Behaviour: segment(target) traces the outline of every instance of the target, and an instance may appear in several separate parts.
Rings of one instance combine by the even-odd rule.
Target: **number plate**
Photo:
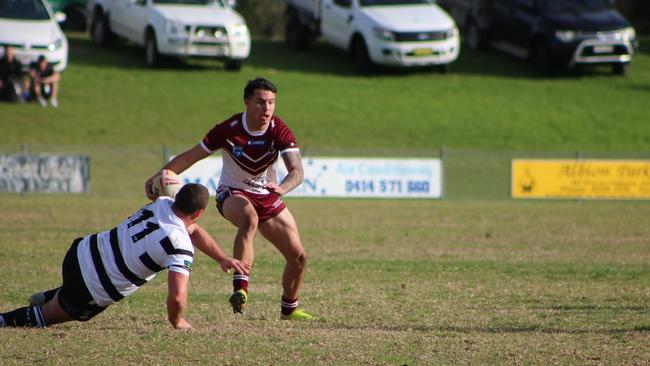
[[[414,49],[413,52],[414,56],[425,56],[430,55],[433,53],[432,49],[426,48],[416,48],[418,49]]]
[[[610,45],[605,45],[603,46],[594,46],[593,51],[594,49],[594,53],[599,54],[608,54],[613,53],[614,49],[614,47]]]

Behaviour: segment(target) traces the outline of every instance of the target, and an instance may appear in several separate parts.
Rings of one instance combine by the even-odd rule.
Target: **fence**
[[[443,163],[443,200],[510,200],[510,180],[511,160],[516,158],[601,159],[650,159],[650,152],[639,153],[629,152],[595,152],[577,151],[555,152],[470,150],[439,148],[435,149],[393,149],[313,148],[305,147],[302,152],[305,157],[348,157],[441,158]],[[138,196],[143,194],[143,184],[148,177],[160,168],[169,155],[181,153],[184,147],[169,148],[161,145],[140,146],[94,145],[56,145],[36,144],[16,145],[0,145],[0,154],[66,154],[90,156],[90,195],[115,196]]]

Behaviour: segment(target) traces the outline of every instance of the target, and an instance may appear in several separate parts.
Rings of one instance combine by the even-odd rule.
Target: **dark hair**
[[[39,63],[46,60],[46,57],[43,55],[39,55],[37,61]]]
[[[180,190],[177,192],[173,206],[184,214],[189,215],[194,213],[199,210],[206,208],[209,200],[209,194],[207,188],[201,184],[193,183],[189,183],[182,186]]]
[[[244,99],[247,99],[252,96],[257,89],[267,90],[277,94],[277,89],[275,85],[270,81],[266,79],[258,77],[258,78],[248,81],[244,89]]]

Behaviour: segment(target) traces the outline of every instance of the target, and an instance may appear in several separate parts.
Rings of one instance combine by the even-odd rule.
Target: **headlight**
[[[576,37],[576,32],[572,30],[559,30],[555,32],[556,38],[563,42],[569,42],[573,41]]]
[[[179,35],[184,33],[185,28],[183,24],[178,20],[168,20],[166,24],[167,33],[171,35]]]
[[[248,36],[248,29],[246,25],[247,24],[238,23],[240,24],[235,24],[232,28],[232,33],[234,38],[238,39],[247,38]]]
[[[389,30],[381,28],[375,27],[373,29],[376,37],[381,40],[384,41],[390,42],[395,41],[396,38],[395,33]]]
[[[63,46],[63,40],[62,38],[58,38],[53,42],[48,45],[48,50],[52,52],[59,49]]]
[[[628,27],[621,30],[620,33],[621,38],[628,40],[636,38],[636,33],[633,27]]]
[[[454,28],[446,32],[445,36],[445,40],[446,39],[454,38],[458,36],[459,32],[458,28],[454,27]]]

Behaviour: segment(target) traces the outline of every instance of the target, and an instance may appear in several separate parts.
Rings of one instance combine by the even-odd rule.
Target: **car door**
[[[348,48],[348,43],[352,28],[353,14],[353,0],[323,0],[322,5],[321,28],[322,33],[325,38],[334,45],[344,49]]]
[[[111,15],[111,22],[115,24],[114,28],[121,36],[139,44],[144,44],[144,31],[147,24],[148,2],[149,0],[114,0],[120,5],[115,8],[116,11]]]

